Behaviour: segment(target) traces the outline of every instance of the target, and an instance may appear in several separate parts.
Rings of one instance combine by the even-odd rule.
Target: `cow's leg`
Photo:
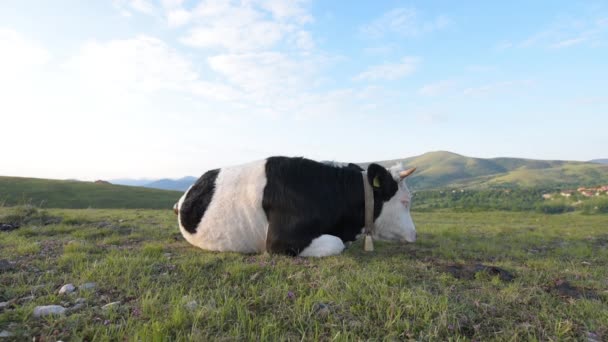
[[[339,254],[344,249],[344,245],[340,239],[335,236],[329,235],[322,235],[318,232],[319,226],[319,222],[309,217],[301,217],[290,215],[279,215],[272,212],[269,216],[269,225],[266,243],[266,249],[269,253],[276,254],[285,254],[293,256],[323,256]]]
[[[322,235],[312,241],[309,246],[304,249],[299,255],[303,257],[322,257],[341,254],[340,253],[344,250],[345,246],[342,240],[336,236],[330,235]]]

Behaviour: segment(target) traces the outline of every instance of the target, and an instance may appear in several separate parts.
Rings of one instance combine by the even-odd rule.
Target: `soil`
[[[495,266],[491,266],[480,264],[451,264],[444,267],[443,271],[452,274],[455,278],[462,279],[474,279],[476,274],[483,272],[488,274],[491,276],[497,276],[503,281],[508,282],[512,281],[515,277],[513,274],[499,267]]]

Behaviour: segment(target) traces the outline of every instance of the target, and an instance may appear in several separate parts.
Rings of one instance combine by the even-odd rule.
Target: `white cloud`
[[[117,87],[149,91],[168,89],[179,89],[183,83],[196,80],[197,76],[191,63],[160,40],[149,36],[140,36],[134,39],[116,40],[105,42],[99,42],[93,41],[85,44],[76,56],[67,63],[67,67],[78,75],[89,84],[104,85],[111,87]]]
[[[23,72],[27,72],[33,68],[37,68],[42,66],[49,62],[50,58],[50,53],[44,48],[37,43],[23,36],[16,31],[9,29],[0,28],[0,49],[3,53],[0,53],[0,75],[1,73],[0,81],[7,81],[9,75],[16,75]]]
[[[99,90],[117,92],[140,92],[149,93],[159,91],[173,91],[200,96],[211,99],[222,101],[230,101],[241,96],[237,90],[225,84],[203,80],[191,61],[159,39],[147,36],[140,36],[132,39],[116,40],[105,42],[89,42],[82,47],[78,54],[69,60],[66,64],[67,69],[82,83]]]
[[[360,32],[366,36],[376,38],[389,34],[396,34],[409,37],[415,37],[425,33],[428,33],[442,29],[449,25],[449,21],[447,17],[443,16],[438,16],[433,19],[423,19],[418,11],[412,8],[395,8],[369,23],[360,28]]]
[[[138,12],[149,15],[156,15],[157,11],[156,6],[151,3],[147,0],[113,0],[113,5],[119,10],[122,15],[127,16],[131,16],[130,11]]]
[[[300,24],[310,23],[314,20],[312,16],[306,8],[309,2],[308,0],[258,0],[257,3],[261,8],[272,13],[273,17],[282,21],[295,21],[295,23]]]
[[[442,94],[454,88],[455,84],[454,81],[448,80],[444,80],[434,83],[425,85],[419,89],[419,94],[425,96],[437,96]]]
[[[304,29],[304,25],[313,21],[312,16],[307,9],[308,1],[294,0],[287,1],[273,0],[227,1],[207,0],[202,1],[191,10],[186,10],[179,6],[173,7],[167,14],[167,22],[170,27],[188,26],[188,32],[179,39],[184,44],[197,48],[226,50],[232,52],[243,52],[260,51],[272,49],[282,42],[290,42],[297,48],[305,51],[314,48],[314,41],[310,32]]]
[[[231,51],[243,51],[262,50],[270,48],[282,39],[285,34],[285,27],[277,23],[269,21],[256,21],[245,25],[239,25],[235,23],[221,22],[217,22],[206,25],[200,25],[190,31],[188,35],[180,39],[181,42],[190,46],[204,48],[222,48]]]
[[[211,69],[220,74],[234,87],[241,89],[247,96],[249,100],[266,105],[286,100],[280,99],[281,95],[289,94],[293,95],[306,92],[306,88],[313,83],[318,71],[317,63],[305,60],[296,60],[283,53],[273,52],[263,52],[261,53],[228,54],[213,56],[208,59]]]
[[[309,51],[315,48],[315,43],[310,32],[302,30],[298,32],[297,33],[295,39],[295,46],[304,51]]]
[[[510,81],[491,83],[476,87],[471,87],[464,89],[463,93],[464,95],[475,96],[484,95],[498,91],[502,91],[516,89],[520,89],[531,85],[535,82],[531,80],[517,80],[515,81]]]
[[[167,22],[170,28],[171,27],[178,27],[186,25],[191,19],[191,13],[180,8],[176,9],[175,9],[168,11],[167,16]]]
[[[161,3],[164,8],[170,9],[180,7],[183,2],[183,0],[161,0]]]
[[[400,63],[389,63],[372,66],[365,71],[352,78],[357,81],[368,81],[391,80],[399,79],[409,75],[415,71],[419,62],[419,58],[413,57],[404,57]]]
[[[608,22],[607,18],[597,18],[588,17],[584,18],[574,18],[556,20],[547,27],[531,35],[518,43],[507,42],[500,43],[497,49],[502,50],[513,48],[526,48],[537,47],[559,49],[582,45],[597,46],[601,41],[606,41],[608,32]]]
[[[580,37],[562,40],[552,44],[550,47],[555,48],[561,48],[568,47],[582,43],[588,40],[588,37],[582,36]]]

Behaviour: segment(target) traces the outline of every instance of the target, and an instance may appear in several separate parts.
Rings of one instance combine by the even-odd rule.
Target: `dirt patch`
[[[485,273],[491,276],[498,276],[502,281],[509,282],[515,278],[513,274],[499,267],[495,266],[491,266],[480,264],[450,264],[443,267],[442,271],[449,273],[456,278],[461,279],[474,279],[476,274],[481,273]]]
[[[0,272],[6,272],[15,269],[15,267],[14,263],[11,263],[10,261],[2,259],[1,261],[0,259]]]
[[[582,299],[598,299],[599,297],[597,293],[594,290],[585,288],[577,287],[562,279],[556,279],[553,284],[545,288],[546,291],[555,295],[563,298]]]

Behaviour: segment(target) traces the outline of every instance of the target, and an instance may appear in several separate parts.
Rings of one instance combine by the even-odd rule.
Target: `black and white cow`
[[[271,157],[264,160],[243,165],[212,170],[205,173],[184,194],[175,206],[181,232],[188,242],[205,250],[250,253],[264,252],[319,257],[340,254],[345,247],[344,242],[354,241],[362,232],[365,220],[364,178],[373,186],[374,208],[373,212],[375,227],[373,234],[374,239],[412,242],[416,241],[416,230],[410,214],[411,195],[404,178],[410,174],[398,166],[388,169],[373,163],[365,170],[354,164],[322,163],[303,158]]]

